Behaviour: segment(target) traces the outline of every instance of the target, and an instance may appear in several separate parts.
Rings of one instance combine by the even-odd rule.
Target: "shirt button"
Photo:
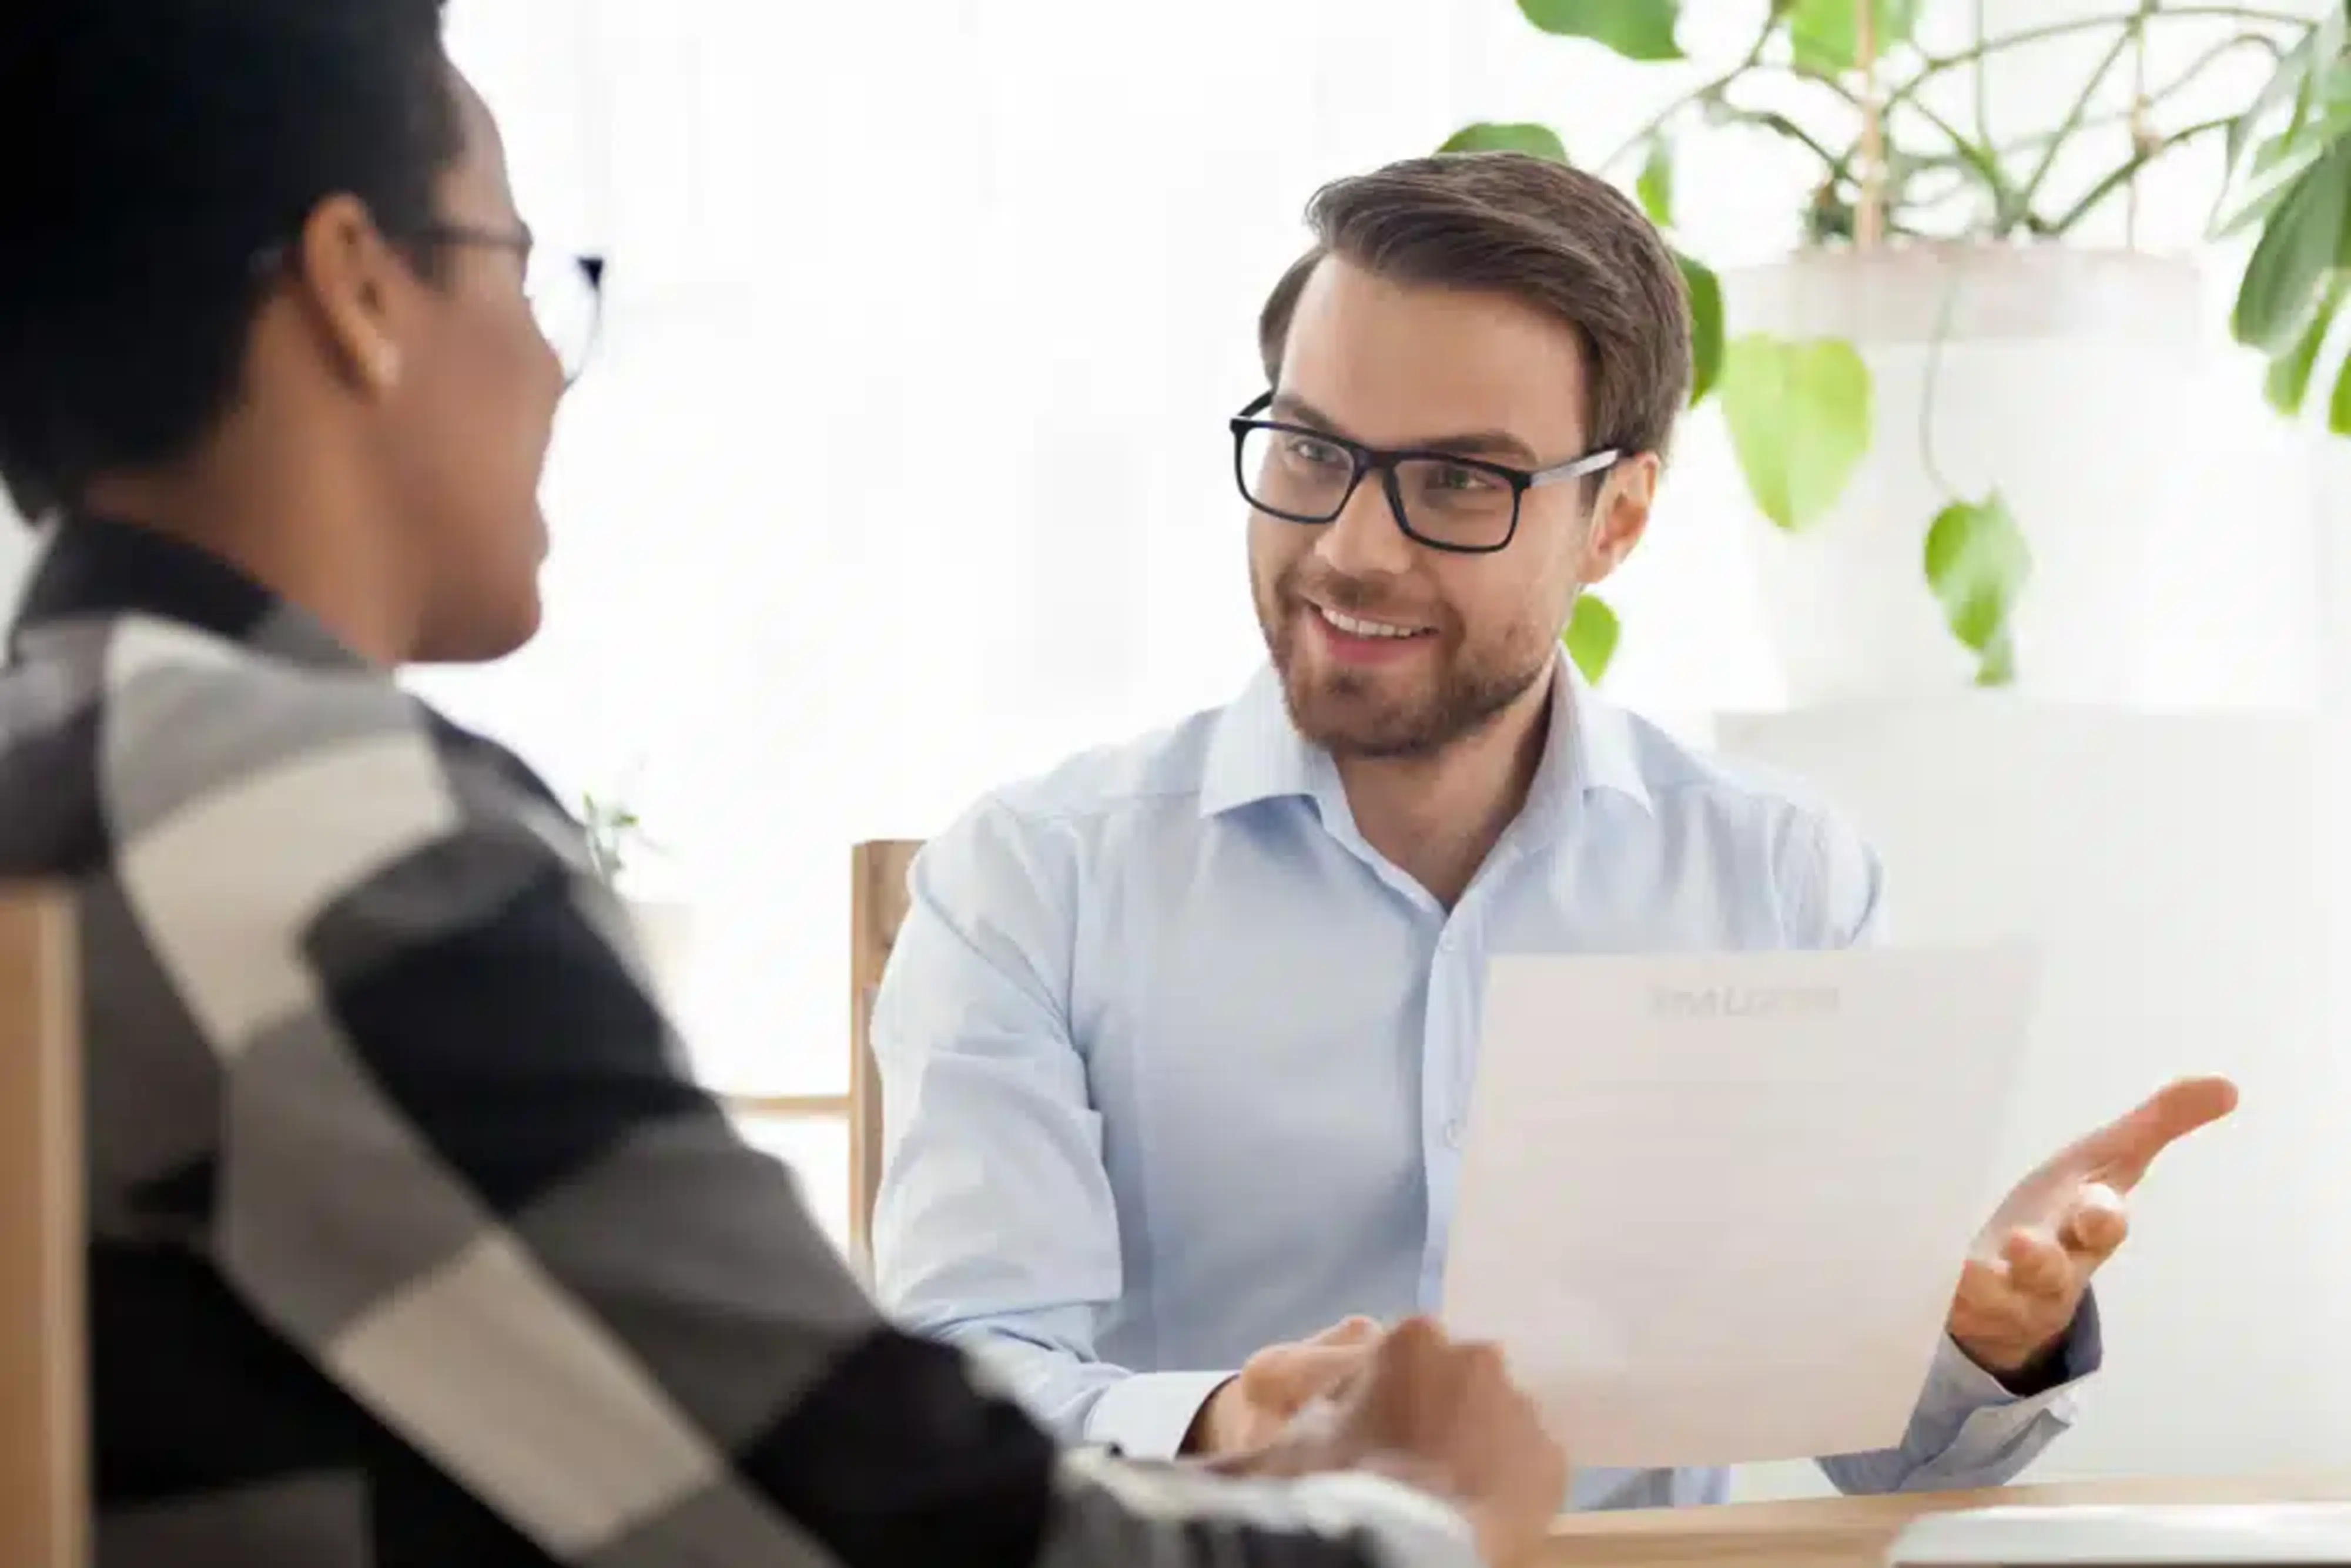
[[[1457,1117],[1447,1121],[1440,1131],[1443,1145],[1449,1149],[1458,1149],[1462,1142],[1465,1131],[1465,1121],[1461,1118]]]

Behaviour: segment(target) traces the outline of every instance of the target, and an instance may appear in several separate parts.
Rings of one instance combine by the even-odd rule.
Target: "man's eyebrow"
[[[1490,458],[1509,458],[1530,464],[1536,460],[1534,452],[1520,438],[1500,430],[1468,432],[1405,443],[1398,450],[1427,451]],[[1270,410],[1277,418],[1302,424],[1336,435],[1347,435],[1336,422],[1306,401],[1290,392],[1278,393]]]

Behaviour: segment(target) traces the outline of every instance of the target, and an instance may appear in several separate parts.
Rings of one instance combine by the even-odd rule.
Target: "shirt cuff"
[[[2103,1329],[2095,1292],[2087,1291],[2051,1360],[2028,1392],[2013,1388],[1970,1357],[1948,1333],[1942,1338],[1928,1381],[1929,1403],[1947,1408],[1982,1408],[2022,1405],[2064,1405],[2058,1397],[2103,1364]]]
[[[1229,1372],[1137,1373],[1111,1385],[1095,1402],[1086,1418],[1086,1440],[1109,1447],[1134,1459],[1175,1459],[1198,1411],[1211,1395],[1236,1374]]]

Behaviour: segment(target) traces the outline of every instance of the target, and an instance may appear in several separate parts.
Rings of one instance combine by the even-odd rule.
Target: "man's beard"
[[[1304,737],[1334,757],[1352,758],[1428,758],[1489,725],[1540,682],[1554,662],[1548,643],[1541,643],[1531,656],[1516,647],[1478,651],[1465,649],[1457,617],[1433,615],[1434,679],[1416,679],[1410,691],[1390,694],[1385,688],[1396,684],[1380,670],[1335,669],[1311,673],[1299,655],[1305,619],[1317,613],[1301,592],[1296,564],[1275,585],[1270,606],[1261,606],[1261,622],[1292,723]],[[1378,596],[1346,580],[1326,579],[1316,584],[1323,599],[1343,612],[1379,616]]]

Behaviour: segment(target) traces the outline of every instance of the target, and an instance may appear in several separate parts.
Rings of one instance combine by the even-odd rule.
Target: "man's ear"
[[[346,193],[321,202],[305,221],[290,259],[317,326],[340,370],[364,395],[381,398],[397,387],[403,370],[398,319],[401,299],[416,282],[404,258],[385,238],[365,204]]]
[[[1586,543],[1582,577],[1586,585],[1602,582],[1615,570],[1641,540],[1646,528],[1661,469],[1661,462],[1655,453],[1642,453],[1619,462],[1603,476]]]

